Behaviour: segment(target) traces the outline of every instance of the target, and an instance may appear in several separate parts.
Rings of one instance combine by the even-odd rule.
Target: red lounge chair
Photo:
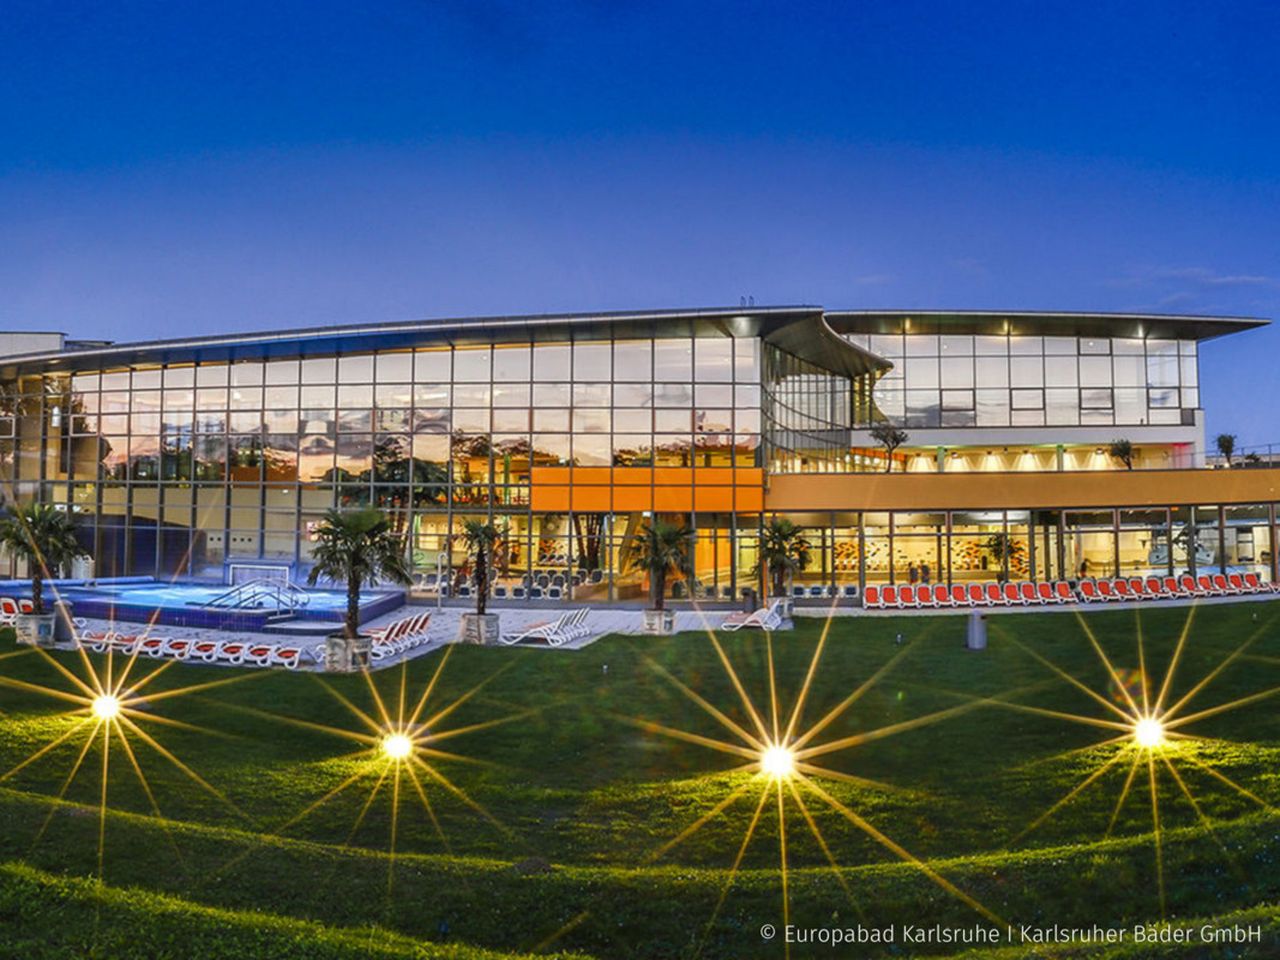
[[[916,588],[916,599],[918,607],[932,607],[935,605],[932,586],[928,585],[921,585]]]
[[[917,589],[909,584],[899,587],[898,592],[898,607],[903,608],[914,608],[918,607],[915,594]]]
[[[1226,577],[1222,574],[1216,574],[1211,577],[1213,592],[1217,594],[1225,595],[1236,592],[1230,586]]]
[[[21,611],[17,601],[12,598],[6,597],[0,597],[0,623],[11,625],[16,617]]]
[[[1019,585],[1011,582],[1005,582],[1002,586],[1002,594],[1007,605],[1022,605],[1024,602],[1020,593]]]
[[[1046,581],[1041,581],[1036,584],[1038,603],[1045,604],[1062,602],[1055,596],[1053,585]]]
[[[238,665],[242,663],[245,652],[249,645],[248,643],[237,641],[224,642],[220,645],[216,655],[218,660],[227,662]]]
[[[168,638],[148,636],[139,640],[136,647],[136,652],[151,657],[159,657],[164,655],[165,646],[169,643]]]
[[[1054,586],[1056,596],[1059,603],[1072,603],[1076,601],[1076,597],[1069,583],[1065,581],[1057,581]]]
[[[984,587],[989,605],[1005,605],[1006,602],[1004,594],[999,583],[989,583]]]
[[[1238,574],[1233,573],[1227,575],[1227,579],[1231,592],[1238,594],[1251,592],[1248,587],[1244,584],[1243,578]]]
[[[984,606],[989,605],[989,601],[986,595],[983,585],[979,584],[969,584],[967,589],[969,602],[971,606]]]
[[[1017,584],[1021,602],[1025,605],[1032,604],[1037,604],[1041,603],[1035,583],[1024,581]]]
[[[950,607],[954,605],[950,591],[945,584],[938,584],[933,586],[933,597],[935,606],[942,607]]]
[[[1133,598],[1128,581],[1124,579],[1117,579],[1112,582],[1112,589],[1116,600],[1127,600]]]
[[[1134,599],[1144,600],[1148,598],[1144,582],[1141,577],[1133,577],[1128,580],[1129,590]]]
[[[1195,578],[1188,574],[1184,574],[1178,578],[1178,584],[1180,593],[1186,597],[1195,597],[1199,592]]]
[[[881,588],[882,602],[881,606],[888,608],[896,608],[899,606],[896,586],[892,585],[886,585]]]
[[[258,666],[268,666],[271,661],[272,655],[276,649],[274,645],[260,644],[250,644],[243,653],[239,662],[243,664],[248,664]]]
[[[971,605],[971,601],[964,585],[960,584],[953,584],[950,589],[952,605],[958,607]]]
[[[34,612],[34,604],[32,600],[25,598],[19,598],[18,601],[21,613],[26,614],[30,614]]]
[[[1104,599],[1101,595],[1098,587],[1098,583],[1092,580],[1083,580],[1079,582],[1080,598],[1086,602],[1093,602]]]
[[[218,658],[218,654],[221,646],[221,641],[197,641],[192,645],[189,655],[194,658],[198,658],[206,662],[213,662]]]
[[[1117,595],[1114,589],[1112,581],[1106,578],[1095,581],[1098,595],[1102,600],[1109,601],[1113,601],[1117,599]]]
[[[864,590],[863,595],[863,602],[864,608],[879,608],[883,606],[881,598],[880,587],[873,585],[867,585]]]
[[[1169,597],[1179,597],[1187,595],[1183,587],[1179,578],[1172,576],[1165,576],[1162,580],[1164,591]]]
[[[289,669],[297,669],[301,659],[305,654],[313,659],[317,658],[316,653],[300,646],[284,646],[274,648],[270,658],[270,666],[283,666]]]
[[[1213,595],[1215,592],[1212,579],[1208,574],[1200,574],[1196,580],[1196,591],[1202,595]]]
[[[192,641],[186,639],[178,638],[167,641],[162,651],[163,655],[173,657],[181,660],[185,660],[191,651]]]
[[[1252,592],[1258,592],[1264,589],[1264,587],[1256,573],[1246,573],[1243,578],[1246,588]]]
[[[1159,577],[1152,576],[1145,579],[1145,591],[1147,596],[1152,599],[1158,599],[1164,596],[1164,589],[1162,581]]]

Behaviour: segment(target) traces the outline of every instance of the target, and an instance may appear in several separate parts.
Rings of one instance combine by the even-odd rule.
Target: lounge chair
[[[782,615],[783,603],[782,599],[775,599],[766,606],[751,613],[740,613],[730,614],[722,624],[721,629],[729,631],[736,631],[745,627],[754,627],[770,631],[778,630],[784,623]]]
[[[1146,577],[1145,586],[1145,592],[1149,599],[1159,599],[1165,596],[1165,590],[1161,578],[1154,576]]]
[[[863,604],[864,608],[883,608],[883,602],[880,588],[876,585],[867,585],[863,592]]]
[[[14,621],[21,611],[20,607],[14,598],[6,597],[0,597],[0,624],[8,625],[12,625]]]
[[[300,645],[283,645],[273,648],[267,665],[274,666],[282,666],[288,669],[297,669],[304,657],[315,663],[321,662],[322,656],[318,647],[304,647]]]
[[[1068,581],[1059,580],[1054,583],[1054,593],[1059,603],[1072,603],[1076,602],[1077,598]]]
[[[540,622],[530,625],[522,630],[502,637],[502,643],[506,645],[513,645],[524,640],[537,639],[544,640],[550,646],[560,646],[573,638],[570,632],[570,622],[577,611],[569,611],[554,620]]]
[[[987,599],[989,605],[996,606],[1001,606],[1007,603],[1000,583],[987,583],[984,588]]]
[[[1078,586],[1080,597],[1084,602],[1089,603],[1098,601],[1104,599],[1099,591],[1097,582],[1092,580],[1081,580]]]
[[[955,605],[950,591],[945,584],[938,584],[933,587],[933,597],[935,606],[942,607],[951,607]]]
[[[972,606],[986,606],[990,603],[983,585],[974,583],[975,584],[969,584],[967,589],[969,604]]]

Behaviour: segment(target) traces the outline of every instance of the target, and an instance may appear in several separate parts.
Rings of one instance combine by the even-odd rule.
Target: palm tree
[[[1124,438],[1113,440],[1110,445],[1110,455],[1113,459],[1118,460],[1124,464],[1128,470],[1133,470],[1133,460],[1135,453],[1133,446],[1130,440]]]
[[[785,518],[773,517],[763,528],[759,547],[760,562],[767,579],[771,581],[772,592],[775,597],[784,597],[787,578],[807,568],[810,561],[810,546],[804,535],[806,530]]]
[[[907,442],[909,438],[908,434],[887,421],[877,423],[870,428],[870,436],[886,450],[886,467],[885,472],[890,472],[892,468],[892,455],[895,450]]]
[[[33,614],[44,615],[43,594],[43,580],[46,574],[57,575],[66,564],[78,558],[90,556],[76,537],[76,526],[69,513],[47,504],[29,503],[18,507],[0,521],[0,546],[25,561],[31,577]]]
[[[1228,468],[1232,467],[1232,457],[1235,451],[1236,435],[1224,433],[1218,435],[1215,442],[1218,451],[1223,457]]]
[[[473,563],[476,592],[476,614],[481,616],[485,615],[488,591],[488,573],[491,559],[501,535],[497,528],[489,523],[474,519],[465,521],[461,536]]]
[[[688,573],[690,549],[693,532],[682,523],[675,523],[653,518],[639,532],[633,548],[633,561],[648,572],[650,580],[650,602],[652,610],[663,611],[666,580],[669,573],[681,574]]]
[[[372,586],[385,579],[406,586],[412,582],[403,539],[394,532],[387,517],[379,509],[367,507],[353,511],[329,510],[321,524],[315,530],[316,543],[312,551],[313,566],[308,576],[308,584],[314,586],[321,576],[337,582],[345,582],[347,587],[347,608],[345,618],[345,636],[353,640],[358,634],[360,588],[366,584]]]

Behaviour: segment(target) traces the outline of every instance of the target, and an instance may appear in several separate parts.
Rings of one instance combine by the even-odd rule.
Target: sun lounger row
[[[1108,578],[1082,580],[1076,587],[1081,600],[1087,603],[1115,601],[1226,596],[1277,592],[1275,585],[1262,582],[1256,573],[1212,574]]]
[[[592,630],[585,624],[589,611],[588,607],[569,611],[552,621],[544,621],[532,624],[519,631],[504,635],[501,642],[507,645],[512,645],[522,641],[536,639],[545,641],[549,645],[555,647],[590,634]]]
[[[995,583],[895,585],[868,585],[864,591],[864,607],[876,609],[968,608],[1007,606],[1047,605],[1075,602],[1076,597],[1066,581],[1020,582]]]
[[[376,628],[365,631],[371,639],[370,657],[374,660],[381,660],[405,651],[426,641],[431,615],[428,611],[402,618],[382,628]]]
[[[79,638],[81,643],[100,653],[110,651],[118,655],[176,659],[181,660],[269,667],[278,665],[294,670],[304,661],[319,663],[323,658],[321,647],[298,644],[266,644],[235,640],[195,640],[183,638],[169,638],[145,634],[133,635],[109,631],[105,633],[85,633]]]
[[[784,624],[785,599],[776,598],[766,606],[750,613],[742,612],[732,613],[725,618],[720,628],[727,631],[736,631],[745,627],[757,628],[772,631],[780,629]]]
[[[7,625],[12,625],[19,614],[31,613],[35,610],[32,601],[25,598],[0,597],[0,624]]]

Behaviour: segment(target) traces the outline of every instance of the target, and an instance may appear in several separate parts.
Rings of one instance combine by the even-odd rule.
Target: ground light
[[[784,746],[778,745],[772,745],[761,753],[761,770],[768,776],[779,779],[791,778],[795,771],[795,758],[791,750]]]
[[[1170,749],[1178,745],[1194,745],[1199,738],[1185,730],[1190,724],[1280,695],[1280,685],[1192,712],[1187,706],[1276,624],[1277,617],[1271,617],[1175,700],[1172,690],[1198,608],[1190,607],[1171,658],[1157,686],[1147,674],[1145,641],[1139,620],[1136,649],[1140,690],[1132,691],[1083,616],[1077,613],[1077,621],[1119,698],[1114,701],[1002,629],[1000,637],[1020,649],[1104,709],[1104,715],[1077,714],[1001,700],[991,701],[1018,711],[1091,726],[1109,733],[1093,746],[1100,761],[1084,779],[1038,817],[1010,843],[1029,835],[1111,770],[1127,768],[1105,832],[1110,836],[1129,797],[1144,783],[1149,799],[1156,867],[1156,885],[1163,914],[1166,905],[1159,781],[1165,773],[1206,825],[1210,825],[1189,782],[1179,769],[1188,765],[1271,812],[1271,804],[1203,760],[1196,749]]]
[[[64,744],[80,744],[55,800],[61,800],[84,767],[100,769],[98,849],[98,876],[102,878],[111,762],[115,760],[134,772],[156,816],[162,815],[144,769],[145,748],[169,763],[192,782],[242,817],[236,806],[148,732],[142,725],[162,725],[201,733],[205,731],[185,721],[156,713],[152,708],[156,703],[264,675],[266,671],[247,672],[215,680],[158,690],[150,685],[178,662],[174,659],[150,669],[140,666],[137,652],[120,657],[109,647],[104,657],[91,660],[84,645],[77,644],[79,670],[35,646],[2,656],[38,656],[60,679],[47,686],[0,674],[0,687],[43,694],[71,705],[60,734],[0,776],[2,784]],[[86,763],[95,746],[101,762]]]
[[[1147,749],[1154,749],[1163,745],[1166,741],[1164,726],[1159,720],[1152,716],[1146,716],[1141,718],[1135,723],[1133,732],[1136,743],[1140,746]]]
[[[764,666],[768,695],[758,706],[713,630],[706,635],[736,696],[736,707],[745,722],[732,718],[733,700],[716,704],[650,657],[646,664],[719,725],[723,733],[718,737],[634,717],[621,718],[644,731],[714,750],[733,758],[738,765],[710,772],[707,777],[726,778],[726,795],[649,856],[647,863],[658,860],[709,824],[742,813],[742,839],[717,904],[702,931],[703,941],[709,935],[768,807],[776,809],[782,924],[790,923],[788,838],[797,829],[809,831],[852,899],[843,871],[814,814],[815,808],[827,808],[998,927],[1005,925],[1002,919],[884,833],[826,787],[833,781],[867,790],[890,791],[892,786],[824,765],[827,759],[867,743],[934,724],[984,705],[978,697],[935,712],[876,727],[849,731],[848,712],[914,648],[906,644],[843,699],[815,718],[805,716],[806,704],[827,643],[832,620],[828,618],[802,683],[786,710],[778,689],[771,635],[766,630]],[[843,727],[844,735],[822,736]],[[558,934],[539,945],[544,949]]]
[[[413,740],[407,735],[403,733],[389,733],[383,739],[381,743],[382,752],[389,758],[393,760],[403,760],[408,758],[414,750]]]

